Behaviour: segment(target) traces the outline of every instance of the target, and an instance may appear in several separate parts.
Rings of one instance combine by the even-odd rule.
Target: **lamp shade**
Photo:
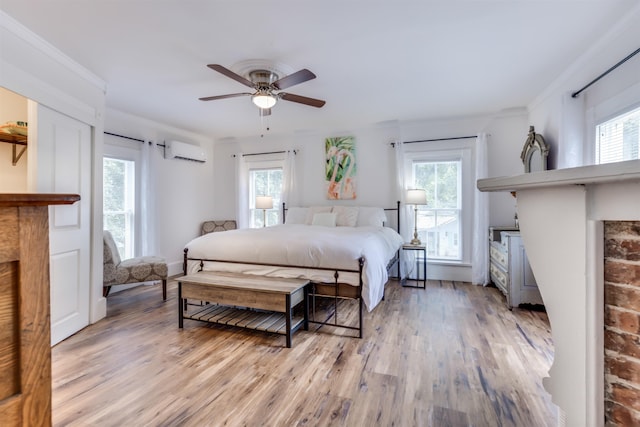
[[[272,209],[273,207],[273,198],[270,196],[258,196],[256,197],[255,208],[258,209]]]
[[[255,105],[262,109],[267,109],[271,108],[276,104],[277,100],[274,96],[267,94],[257,94],[252,97],[252,100]]]
[[[426,191],[423,189],[409,189],[407,191],[405,203],[407,204],[422,205],[426,205],[427,201],[426,195]]]

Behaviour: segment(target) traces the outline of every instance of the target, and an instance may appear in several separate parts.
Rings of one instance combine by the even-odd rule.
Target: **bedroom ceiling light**
[[[409,189],[407,191],[405,203],[410,204],[414,204],[414,236],[410,243],[412,245],[421,245],[422,243],[418,237],[417,226],[417,219],[418,205],[427,205],[426,191],[423,189]]]
[[[263,211],[263,227],[266,227],[266,210],[271,209],[273,209],[273,198],[270,196],[256,196],[255,207],[257,209],[262,209]]]
[[[252,96],[252,100],[255,105],[262,109],[270,109],[276,104],[277,100],[274,96],[264,91],[259,91],[257,94]]]

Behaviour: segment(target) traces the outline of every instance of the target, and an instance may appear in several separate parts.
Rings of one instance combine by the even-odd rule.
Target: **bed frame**
[[[328,271],[333,271],[334,283],[322,283],[310,282],[307,301],[305,309],[310,323],[322,326],[325,325],[357,331],[360,339],[363,335],[363,315],[364,305],[362,297],[362,290],[363,284],[362,273],[365,259],[362,257],[354,261],[354,269],[340,269],[304,266],[305,269]],[[357,300],[359,304],[357,325],[340,323],[338,319],[339,301],[344,299]],[[204,267],[204,262],[212,262],[244,264],[299,268],[301,266],[282,264],[270,264],[251,262],[193,258],[188,257],[188,249],[184,248],[183,274],[188,275],[187,268],[189,261],[196,261],[200,263],[200,272]],[[324,321],[316,318],[316,298],[328,299],[332,301],[333,311]],[[359,286],[344,283],[339,280],[341,273],[358,273]],[[385,208],[384,211],[396,211],[396,232],[400,230],[400,200],[394,208]],[[389,261],[386,267],[388,274],[395,265],[399,268],[399,251],[397,251],[393,258]],[[285,220],[287,208],[284,202],[282,206],[283,224]]]

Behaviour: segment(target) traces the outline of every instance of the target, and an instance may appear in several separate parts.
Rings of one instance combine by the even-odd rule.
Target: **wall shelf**
[[[27,148],[27,136],[23,135],[3,133],[0,132],[0,142],[3,142],[12,144],[12,164],[15,166],[25,152]],[[23,147],[18,153],[17,147],[19,145]]]

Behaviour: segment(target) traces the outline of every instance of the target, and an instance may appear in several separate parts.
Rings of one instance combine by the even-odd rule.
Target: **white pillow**
[[[312,206],[314,207],[309,207],[307,213],[306,217],[305,222],[308,225],[312,225],[314,214],[319,213],[330,213],[331,211],[331,206]]]
[[[296,207],[292,207],[287,209],[285,219],[285,224],[306,224],[306,217],[308,212],[308,208]]]
[[[333,205],[332,212],[336,214],[336,226],[342,226],[355,227],[356,225],[359,210],[358,207],[334,206]]]
[[[332,227],[336,226],[336,213],[315,213],[312,221],[312,225]]]
[[[360,207],[356,224],[357,227],[368,226],[383,226],[383,223],[387,220],[386,215],[383,208],[375,207]]]

